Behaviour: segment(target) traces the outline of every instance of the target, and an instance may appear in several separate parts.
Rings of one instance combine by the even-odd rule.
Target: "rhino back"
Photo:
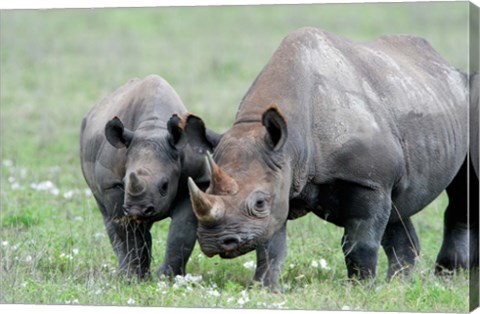
[[[466,151],[467,102],[465,76],[446,62],[424,39],[408,36],[386,36],[367,43],[354,43],[329,33],[313,28],[302,28],[287,36],[255,81],[241,103],[236,121],[258,119],[269,104],[276,103],[285,115],[289,129],[287,144],[294,164],[294,181],[300,189],[308,180],[320,184],[338,178],[396,186],[396,200],[403,207],[418,210],[436,197],[452,179],[462,162]]]
[[[150,75],[143,79],[133,79],[128,82],[95,104],[82,121],[81,138],[81,159],[82,169],[87,182],[95,194],[100,194],[102,186],[121,180],[124,175],[124,168],[126,156],[126,149],[117,149],[108,143],[104,134],[105,124],[116,115],[122,121],[125,127],[134,131],[148,124],[150,128],[165,129],[168,119],[175,113],[179,115],[187,111],[179,97],[170,85],[163,79],[156,75]]]

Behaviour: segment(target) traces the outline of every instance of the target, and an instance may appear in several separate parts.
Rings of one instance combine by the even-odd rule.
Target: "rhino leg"
[[[151,224],[145,223],[138,224],[134,221],[122,220],[121,214],[115,215],[115,213],[121,213],[119,206],[113,206],[107,207],[97,199],[98,206],[103,216],[106,229],[111,243],[116,255],[119,265],[119,269],[120,273],[128,276],[137,275],[140,279],[149,275],[149,270],[151,258],[151,251],[152,243],[150,231]],[[122,204],[121,200],[120,202],[114,204]]]
[[[449,198],[449,202],[444,217],[444,234],[442,246],[437,257],[435,270],[437,274],[447,274],[456,269],[461,268],[469,268],[470,264],[474,264],[478,265],[478,208],[471,208],[471,213],[472,217],[468,218],[467,181],[468,166],[466,160],[457,174],[446,190]]]
[[[256,251],[257,257],[257,265],[254,280],[262,282],[263,286],[269,287],[273,291],[277,291],[278,281],[282,266],[287,254],[286,231],[286,222],[272,237],[269,241],[258,247]]]
[[[391,202],[387,194],[381,191],[368,189],[360,187],[351,187],[345,189],[344,196],[349,196],[342,202],[340,210],[345,214],[344,235],[342,238],[342,247],[344,254],[349,278],[364,279],[375,277],[378,258],[378,253],[382,237],[387,224],[390,213],[391,206]]]
[[[158,276],[164,275],[169,277],[186,274],[185,268],[192,252],[196,241],[197,221],[188,197],[184,197],[177,205],[173,211],[171,216],[172,220],[170,226],[167,241],[165,259],[158,272]]]
[[[409,217],[398,222],[388,224],[382,239],[382,245],[388,258],[388,272],[387,276],[389,279],[399,273],[408,275],[415,263],[420,251],[420,243],[411,220]]]

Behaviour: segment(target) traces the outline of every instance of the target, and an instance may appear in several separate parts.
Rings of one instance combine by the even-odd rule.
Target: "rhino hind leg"
[[[457,174],[446,190],[449,198],[449,202],[444,215],[444,231],[443,242],[439,253],[437,257],[435,271],[438,274],[449,274],[453,271],[460,268],[469,269],[471,264],[478,263],[478,209],[472,208],[471,213],[476,219],[469,220],[468,216],[467,183],[467,176],[468,166],[466,160]]]
[[[254,277],[254,280],[261,282],[264,286],[269,288],[274,292],[278,291],[278,281],[283,263],[287,255],[286,228],[286,223],[275,233],[269,241],[258,247],[256,251],[257,257],[257,265]]]
[[[420,243],[411,220],[409,217],[400,221],[388,224],[382,239],[382,244],[388,259],[388,271],[387,278],[390,279],[397,275],[397,274],[408,275],[413,268],[420,252]]]
[[[175,208],[172,213],[172,220],[170,224],[167,240],[165,258],[158,272],[158,277],[163,276],[172,277],[178,275],[186,275],[186,265],[195,245],[196,240],[197,220],[193,211],[189,198],[185,197]]]

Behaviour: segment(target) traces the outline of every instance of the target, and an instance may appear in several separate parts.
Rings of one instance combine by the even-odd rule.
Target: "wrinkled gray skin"
[[[349,277],[366,278],[375,276],[379,249],[382,245],[389,260],[388,277],[412,268],[419,253],[420,245],[410,217],[424,208],[446,188],[451,200],[446,212],[444,244],[439,254],[437,272],[469,266],[466,185],[463,174],[455,177],[465,160],[467,151],[468,78],[450,65],[423,39],[409,36],[385,36],[366,43],[354,43],[327,32],[312,28],[303,28],[288,34],[242,100],[233,127],[224,134],[214,153],[219,183],[204,193],[197,191],[193,181],[189,181],[192,202],[199,221],[198,238],[202,251],[208,256],[219,255],[224,258],[233,258],[253,250],[257,251],[257,266],[255,279],[270,287],[275,287],[287,252],[286,237],[286,220],[300,217],[310,212],[345,229],[341,242]]]
[[[197,221],[193,213],[186,186],[186,177],[193,177],[203,184],[209,184],[204,163],[204,153],[211,150],[219,139],[212,131],[206,131],[202,121],[193,115],[189,115],[181,100],[169,84],[159,76],[151,75],[143,79],[133,79],[97,103],[83,119],[81,131],[81,165],[84,176],[97,202],[104,219],[105,226],[119,263],[120,273],[144,277],[149,274],[152,243],[150,228],[154,222],[171,217],[164,261],[159,271],[159,275],[171,276],[185,273],[185,266],[196,241]]]

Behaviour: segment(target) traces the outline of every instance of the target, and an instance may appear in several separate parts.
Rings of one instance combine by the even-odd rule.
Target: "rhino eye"
[[[262,191],[255,191],[251,194],[250,199],[247,203],[248,211],[251,216],[254,216],[262,218],[268,215],[268,202],[270,198],[268,193],[266,193]]]
[[[168,181],[164,180],[163,179],[162,182],[160,182],[158,190],[159,188],[159,194],[160,192],[161,196],[165,196],[167,194],[168,190],[168,185],[169,187]]]
[[[258,209],[263,209],[265,207],[265,203],[266,203],[264,199],[258,199],[255,204],[255,207]]]

